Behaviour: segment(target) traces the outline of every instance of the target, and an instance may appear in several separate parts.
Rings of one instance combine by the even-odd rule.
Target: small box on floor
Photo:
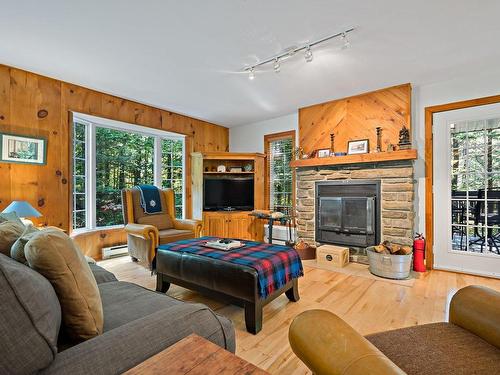
[[[343,267],[349,263],[349,248],[332,245],[323,245],[318,247],[316,251],[317,255],[316,254],[318,264],[324,265],[328,265],[336,267]]]

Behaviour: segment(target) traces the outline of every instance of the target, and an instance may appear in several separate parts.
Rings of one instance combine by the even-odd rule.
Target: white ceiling
[[[285,0],[155,0],[44,0],[2,0],[0,15],[0,62],[141,102],[231,127],[294,112],[297,108],[391,85],[409,82],[416,85],[445,80],[498,66],[500,58],[500,0],[424,0],[416,1],[394,0]],[[314,61],[308,64],[298,55],[283,65],[279,75],[271,71],[258,74],[254,81],[249,81],[246,74],[236,73],[241,67],[280,52],[287,47],[343,30],[350,26],[358,27],[351,35],[352,48],[341,51],[336,42],[314,51]]]

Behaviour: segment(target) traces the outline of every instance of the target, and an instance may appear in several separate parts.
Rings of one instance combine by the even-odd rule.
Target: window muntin
[[[183,218],[184,194],[184,137],[171,136],[133,130],[124,127],[106,126],[74,118],[73,157],[73,230],[109,227],[123,224],[121,200],[121,189],[132,187],[139,184],[153,184],[164,187],[173,187],[175,194],[176,218]]]

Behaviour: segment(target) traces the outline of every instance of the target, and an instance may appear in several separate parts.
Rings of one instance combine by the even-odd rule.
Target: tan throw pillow
[[[61,305],[63,326],[69,338],[78,341],[86,340],[101,334],[103,329],[103,310],[100,296],[96,281],[82,253],[65,233],[57,229],[50,228],[39,231],[25,246],[25,256],[30,267],[42,274],[50,281],[55,290]]]
[[[10,253],[12,245],[16,242],[19,237],[23,234],[25,227],[23,224],[17,221],[12,221],[8,220],[10,221],[5,221],[0,223],[0,252],[10,257]]]
[[[20,238],[18,238],[11,248],[10,254],[11,258],[21,263],[26,264],[27,262],[24,252],[24,248],[26,244],[35,234],[40,231],[32,225],[30,224],[25,227],[25,229]]]

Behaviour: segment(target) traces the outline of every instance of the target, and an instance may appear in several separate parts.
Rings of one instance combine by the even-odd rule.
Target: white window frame
[[[73,233],[95,230],[101,230],[117,228],[123,228],[123,224],[108,226],[96,226],[96,134],[96,128],[104,128],[133,133],[149,137],[154,137],[153,167],[154,171],[154,185],[161,188],[162,184],[162,171],[163,169],[161,144],[162,140],[181,140],[183,153],[182,162],[182,218],[185,219],[186,201],[186,180],[185,175],[186,171],[185,164],[186,148],[185,136],[176,133],[140,126],[118,121],[106,119],[85,114],[77,113],[73,113],[73,122],[84,123],[87,127],[86,136],[85,140],[86,146],[85,161],[86,159],[85,178],[85,184],[86,197],[88,197],[85,202],[86,218],[86,228],[71,229]],[[74,193],[72,189],[72,197]]]

